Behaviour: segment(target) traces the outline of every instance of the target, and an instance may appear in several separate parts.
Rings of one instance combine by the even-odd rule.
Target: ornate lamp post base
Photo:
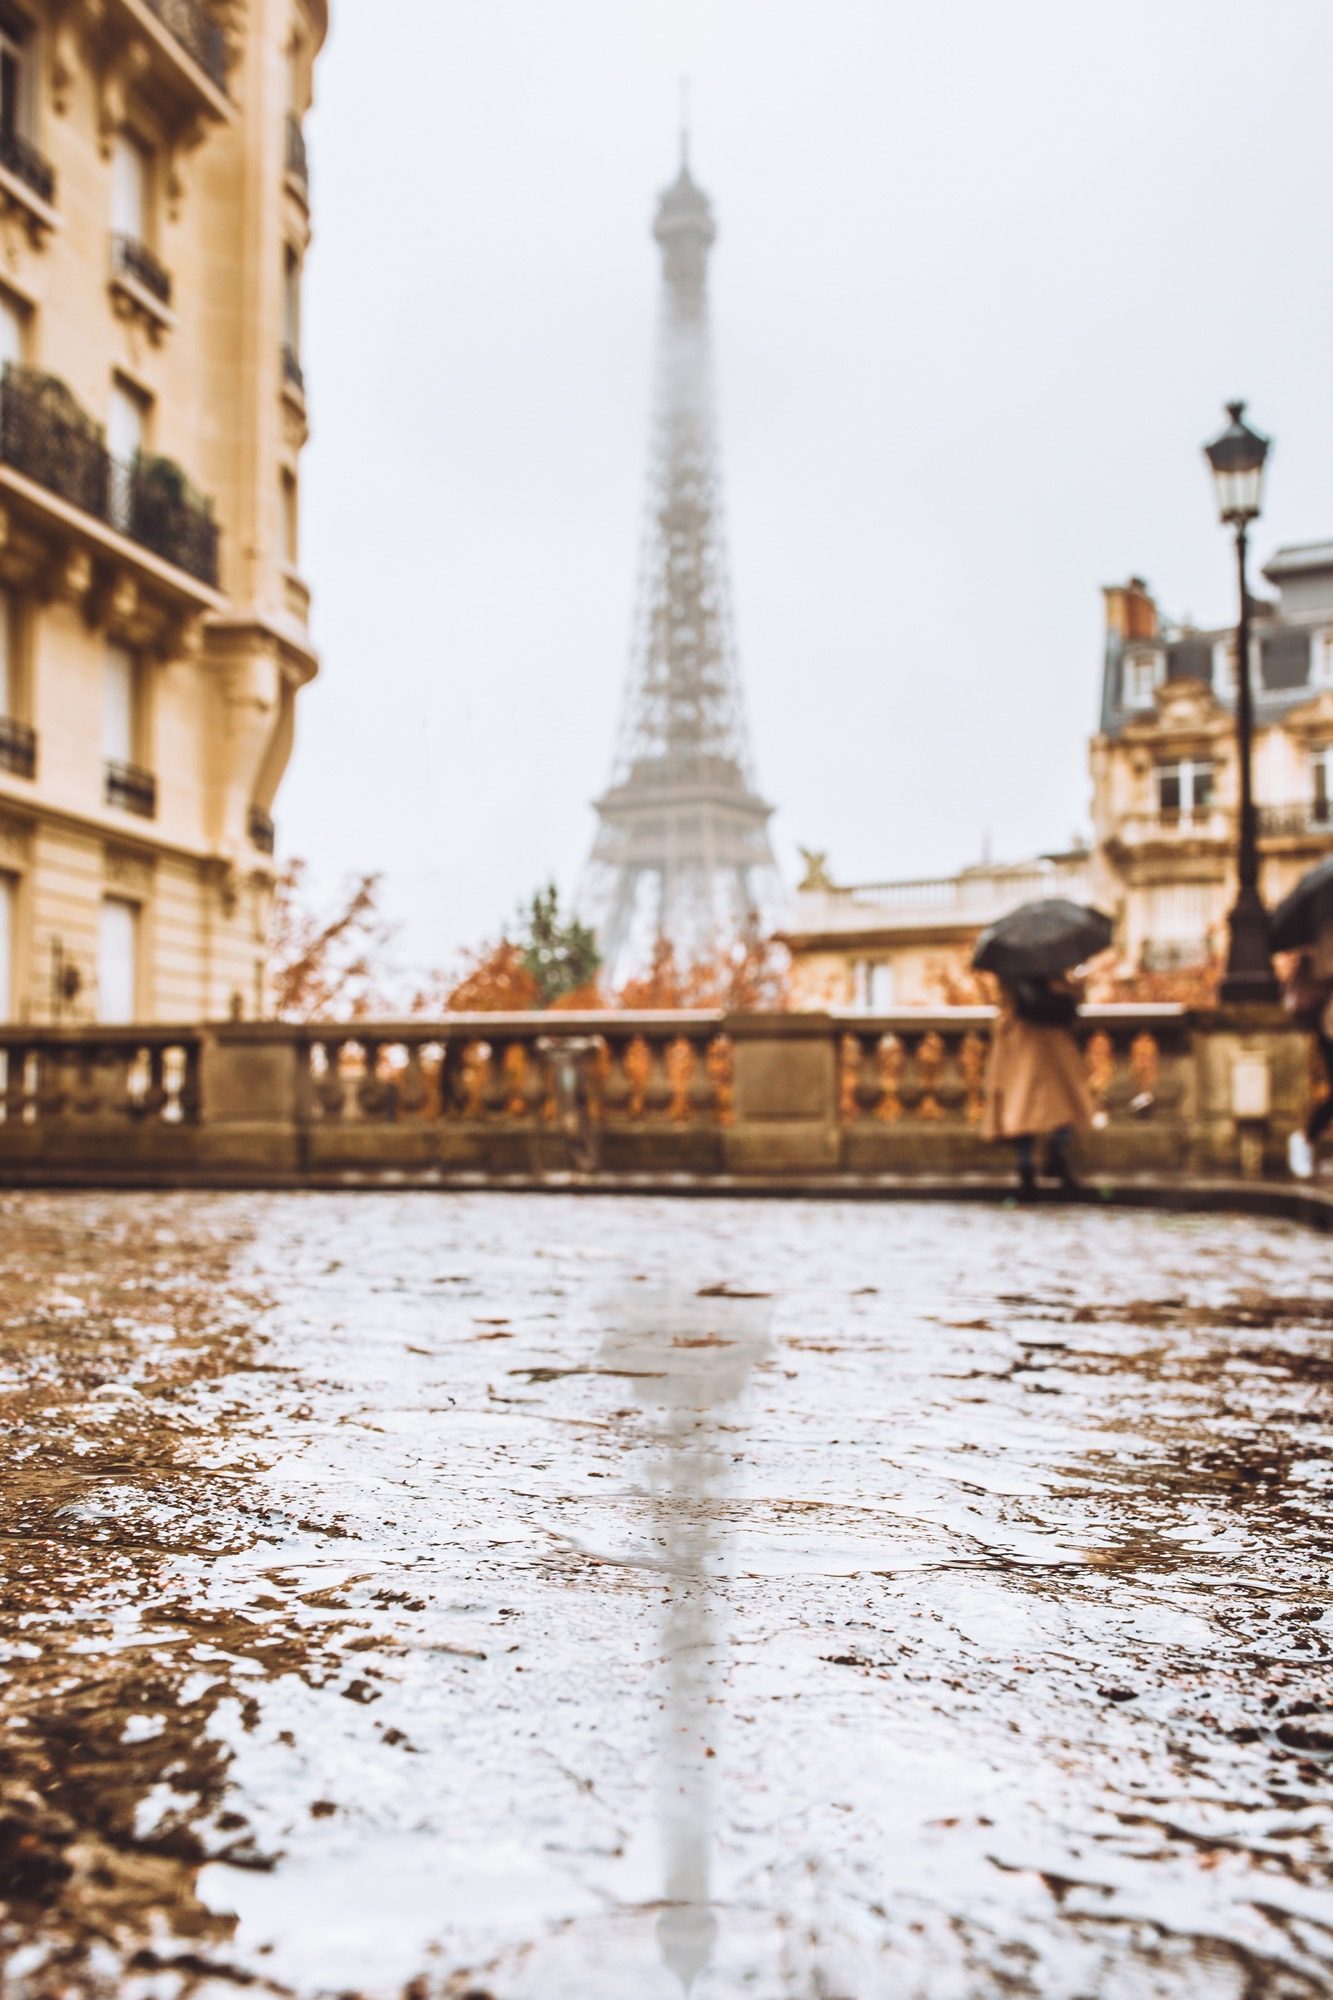
[[[1243,887],[1230,914],[1227,966],[1219,988],[1219,997],[1223,1004],[1276,1004],[1280,998],[1280,987],[1273,972],[1270,957],[1268,915],[1256,889]]]

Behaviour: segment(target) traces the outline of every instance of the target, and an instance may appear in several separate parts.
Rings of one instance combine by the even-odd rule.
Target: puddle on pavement
[[[0,1502],[0,1932],[6,1996],[362,1995],[407,2000],[616,2000],[917,1996],[1305,1996],[1333,1991],[1333,1671],[1325,1579],[1332,1550],[1333,1305],[1328,1248],[1280,1224],[1108,1213],[557,1198],[553,1197],[3,1197],[0,1201],[0,1416],[10,1472]]]

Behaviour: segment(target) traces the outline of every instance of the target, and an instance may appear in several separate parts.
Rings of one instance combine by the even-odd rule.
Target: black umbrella
[[[1270,930],[1270,948],[1275,951],[1293,950],[1313,944],[1324,925],[1333,924],[1333,856],[1328,856],[1309,870],[1277,907],[1273,915]]]
[[[1053,977],[1098,954],[1111,944],[1114,921],[1099,910],[1060,897],[1028,902],[988,927],[979,938],[973,957],[974,968],[988,971],[1005,980]]]

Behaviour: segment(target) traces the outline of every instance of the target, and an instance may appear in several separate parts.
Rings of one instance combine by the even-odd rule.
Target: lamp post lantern
[[[1235,529],[1239,595],[1236,672],[1236,734],[1239,786],[1237,861],[1238,894],[1230,914],[1227,963],[1219,994],[1223,1002],[1276,1002],[1280,993],[1271,965],[1268,918],[1258,887],[1257,827],[1252,785],[1253,708],[1249,651],[1249,603],[1246,575],[1248,525],[1259,516],[1263,473],[1271,442],[1245,424],[1243,402],[1228,404],[1229,426],[1204,450],[1215,480],[1221,522]]]

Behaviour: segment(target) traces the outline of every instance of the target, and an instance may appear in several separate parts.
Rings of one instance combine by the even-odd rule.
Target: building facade
[[[1142,580],[1106,589],[1106,634],[1100,726],[1091,746],[1095,897],[1116,914],[1122,963],[1127,970],[1173,970],[1213,963],[1224,955],[1226,916],[1235,896],[1238,783],[1234,714],[1236,661],[1234,628],[1202,629],[1166,621]],[[1333,543],[1282,548],[1262,572],[1276,596],[1253,601],[1250,669],[1255,709],[1253,766],[1263,899],[1271,907],[1312,863],[1333,849]]]
[[[810,855],[807,876],[798,889],[794,920],[782,936],[791,953],[792,1004],[808,1008],[854,1008],[876,1013],[912,1006],[940,1006],[971,995],[967,986],[972,950],[982,929],[1028,900],[1057,896],[1086,902],[1091,896],[1091,855],[1085,850],[1074,850],[1010,864],[979,863],[954,875],[839,886],[828,879],[823,856]]]
[[[0,1017],[37,1022],[182,1021],[263,1013],[265,944],[274,878],[272,805],[292,747],[297,693],[316,674],[298,546],[299,462],[308,429],[300,356],[300,279],[311,230],[303,125],[328,14],[321,0],[0,0],[0,762]]]

